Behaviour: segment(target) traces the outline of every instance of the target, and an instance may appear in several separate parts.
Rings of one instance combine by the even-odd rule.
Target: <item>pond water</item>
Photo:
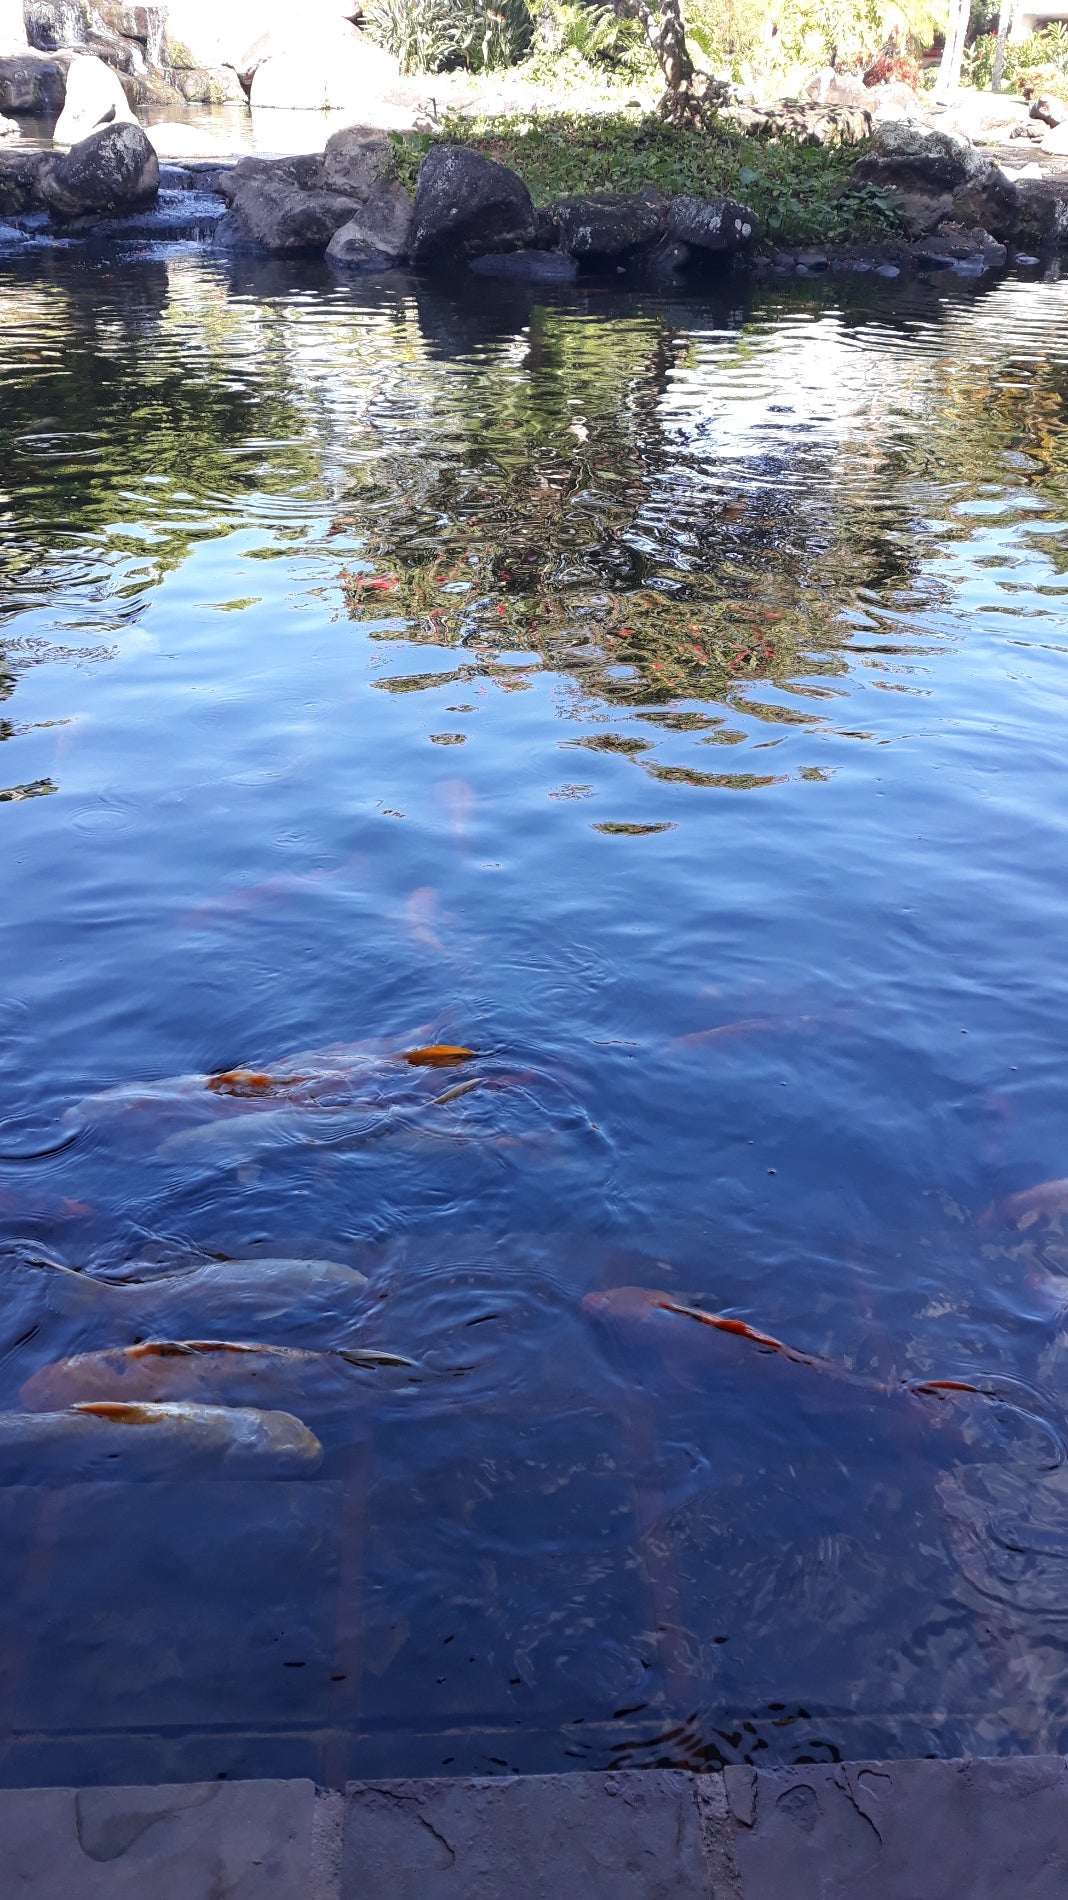
[[[0,1779],[17,1782],[520,1770],[1068,1748],[1068,1248],[1061,1231],[1066,1169],[1068,560],[1068,290],[1059,284],[829,283],[651,298],[593,281],[561,295],[400,276],[341,285],[316,267],[228,266],[180,246],[167,253],[48,253],[0,262],[0,867],[0,1407],[37,1409],[30,1376],[72,1354],[163,1338],[395,1353],[413,1366],[281,1360],[264,1389],[322,1441],[319,1469],[234,1468],[110,1421],[119,1461],[0,1434]],[[732,1316],[796,1349],[790,1357],[675,1310]],[[473,1053],[412,1066],[402,1054],[432,1044]],[[669,1307],[599,1296],[628,1285],[660,1293]]]

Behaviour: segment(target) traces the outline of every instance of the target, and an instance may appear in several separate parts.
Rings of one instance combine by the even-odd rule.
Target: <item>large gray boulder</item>
[[[542,236],[550,235],[555,248],[577,259],[614,259],[657,242],[663,233],[668,211],[668,200],[656,192],[630,195],[599,191],[560,199],[543,208],[540,220]]]
[[[759,235],[759,222],[753,212],[738,202],[724,198],[710,200],[686,195],[672,199],[665,231],[668,238],[702,252],[729,253],[743,250],[751,246]]]
[[[77,55],[71,59],[67,74],[65,106],[53,134],[54,144],[73,146],[105,126],[137,123],[117,75],[101,60],[93,56]]]
[[[463,146],[442,145],[434,147],[424,160],[419,173],[409,249],[411,261],[417,264],[469,258],[488,253],[519,249],[533,242],[537,223],[530,195],[523,180],[503,165]]]
[[[278,160],[249,156],[232,165],[219,179],[218,190],[232,204],[249,188],[259,184],[270,185],[282,182],[303,192],[318,192],[323,186],[321,154],[301,154]]]
[[[159,189],[159,164],[154,150],[139,125],[124,123],[105,127],[78,143],[68,154],[51,156],[40,173],[40,195],[55,218],[69,220],[91,215],[107,215],[137,211],[153,204]]]
[[[853,181],[896,194],[910,231],[920,236],[949,217],[967,225],[980,226],[1001,242],[1012,238],[1019,209],[1016,188],[997,165],[982,155],[964,136],[902,121],[876,126],[868,150],[853,169]]]
[[[310,33],[301,24],[270,34],[255,49],[255,64],[249,80],[249,100],[253,108],[315,110],[339,109],[360,114],[365,106],[371,108],[399,81],[399,61],[342,19]]]
[[[359,211],[335,233],[326,251],[327,260],[336,267],[347,269],[381,268],[397,263],[406,257],[409,245],[414,202],[410,194],[396,181],[386,179],[378,184],[362,204]]]
[[[65,65],[58,60],[31,52],[0,57],[0,111],[17,117],[56,118],[63,109],[66,85]]]
[[[1017,184],[1018,214],[1015,235],[1017,246],[1027,252],[1048,251],[1068,244],[1068,178],[1063,176],[1021,181]]]
[[[360,125],[351,125],[343,128],[328,139],[321,162],[321,182],[324,189],[337,191],[362,202],[393,175],[392,145],[382,132]]]
[[[219,249],[274,255],[322,254],[340,229],[351,220],[359,208],[352,199],[296,181],[291,170],[280,166],[245,170],[241,165],[219,182],[232,207],[216,228],[214,242]]]
[[[975,166],[983,163],[966,137],[957,133],[940,131],[912,122],[890,122],[874,129],[868,148],[855,167],[853,175],[858,182],[867,182],[904,191],[935,192],[954,191],[967,182]]]
[[[261,36],[275,31],[292,39],[299,35],[309,42],[342,22],[350,22],[360,15],[358,0],[302,0],[298,10],[290,0],[167,0],[168,64],[206,67],[229,66],[237,68],[247,49]]]

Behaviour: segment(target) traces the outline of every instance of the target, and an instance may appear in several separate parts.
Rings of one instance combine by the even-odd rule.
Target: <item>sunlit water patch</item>
[[[1065,706],[1065,291],[1060,285],[793,287],[758,298],[652,299],[594,282],[560,294],[392,277],[344,287],[319,269],[216,261],[146,242],[139,256],[67,251],[0,263],[0,835],[0,1438],[2,1766],[7,1781],[517,1769],[1066,1747],[1064,1327],[1068,1324],[1063,737]]]

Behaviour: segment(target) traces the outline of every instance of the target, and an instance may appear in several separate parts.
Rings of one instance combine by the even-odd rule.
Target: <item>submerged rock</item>
[[[574,260],[552,251],[525,250],[505,253],[486,253],[469,261],[469,270],[482,276],[540,283],[570,283],[578,276],[578,265]]]
[[[72,146],[87,138],[90,134],[106,125],[137,124],[117,76],[103,61],[96,57],[78,56],[71,60],[67,75],[65,106],[53,134],[55,144]]]
[[[67,155],[49,157],[40,172],[39,187],[42,200],[55,217],[66,221],[92,214],[138,211],[155,202],[159,187],[159,168],[157,156],[142,129],[136,124],[110,125],[79,142]]]
[[[955,260],[978,258],[988,267],[997,267],[1005,263],[1007,256],[1006,246],[993,238],[987,230],[977,226],[968,226],[956,220],[946,220],[937,227],[934,234],[939,252]]]
[[[503,165],[463,146],[443,145],[432,148],[420,168],[408,255],[415,264],[453,259],[466,260],[482,254],[522,249],[533,242],[536,226],[534,208],[524,181]]]

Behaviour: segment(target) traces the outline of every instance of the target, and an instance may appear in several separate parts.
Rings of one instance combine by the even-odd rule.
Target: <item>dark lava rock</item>
[[[669,201],[652,192],[635,195],[596,192],[562,198],[544,208],[558,249],[575,258],[619,258],[644,246],[656,244],[665,231]]]
[[[984,157],[964,137],[909,122],[891,122],[876,126],[869,149],[853,170],[853,181],[895,191],[912,234],[925,236],[951,214],[958,221],[981,227],[1000,241],[1012,236],[1018,216],[1018,190],[995,163]]]
[[[40,206],[39,184],[40,175],[48,159],[47,153],[30,151],[0,153],[0,217],[18,216]]]
[[[463,147],[442,144],[432,149],[420,167],[410,241],[410,259],[416,264],[471,258],[484,254],[522,249],[534,240],[536,228],[535,212],[526,185],[514,172],[483,155]]]
[[[234,201],[251,185],[259,183],[288,185],[307,192],[331,188],[325,185],[323,174],[323,156],[318,154],[304,154],[276,160],[249,157],[243,158],[219,173],[215,186],[228,201]],[[355,201],[357,194],[342,192],[335,194]]]
[[[65,65],[58,61],[35,53],[25,53],[0,58],[0,112],[20,117],[55,118],[61,113],[65,101],[66,83]]]
[[[914,191],[932,195],[947,191],[951,194],[966,183],[978,163],[984,164],[967,139],[959,135],[930,129],[920,124],[901,121],[882,124],[876,127],[867,150],[854,168],[853,176],[856,181],[888,186],[905,192]]]
[[[670,281],[692,263],[694,254],[691,246],[666,236],[657,243],[640,251],[633,262],[644,278],[656,283]]]
[[[984,266],[999,267],[1007,260],[1007,247],[993,238],[990,233],[978,226],[968,226],[956,220],[948,220],[941,223],[933,233],[937,250],[955,261],[970,260],[977,257],[983,260]]]
[[[40,195],[55,218],[71,219],[93,214],[137,211],[155,202],[159,187],[158,157],[139,125],[120,124],[107,126],[75,145],[67,155],[50,155],[40,174]]]
[[[759,237],[759,223],[754,213],[743,205],[727,198],[709,200],[691,196],[678,196],[671,201],[666,230],[668,237],[698,250],[713,252],[732,252],[748,247]]]
[[[360,209],[352,200],[330,192],[303,189],[286,177],[280,165],[276,175],[248,174],[234,185],[241,166],[230,173],[223,186],[223,195],[230,200],[231,210],[217,225],[214,241],[218,248],[281,255],[321,254]]]
[[[1017,186],[1018,212],[1014,236],[1017,243],[1028,252],[1048,250],[1068,241],[1068,177],[1061,176],[1032,180],[1020,180]]]
[[[330,263],[348,269],[382,268],[396,264],[407,256],[413,209],[413,199],[396,180],[383,179],[362,202],[358,211],[338,229],[327,247],[327,258]]]
[[[527,250],[504,253],[487,253],[471,260],[468,267],[471,271],[481,276],[542,283],[571,283],[578,275],[578,265],[573,259],[551,251]]]
[[[1068,120],[1068,101],[1058,95],[1044,94],[1033,99],[1030,108],[1030,117],[1051,127],[1056,127]]]
[[[972,224],[990,233],[996,241],[1003,242],[1012,238],[1016,230],[1019,216],[1019,199],[1017,185],[1005,176],[998,165],[981,160],[982,170],[978,170],[965,186],[954,194],[953,203],[955,219]]]

